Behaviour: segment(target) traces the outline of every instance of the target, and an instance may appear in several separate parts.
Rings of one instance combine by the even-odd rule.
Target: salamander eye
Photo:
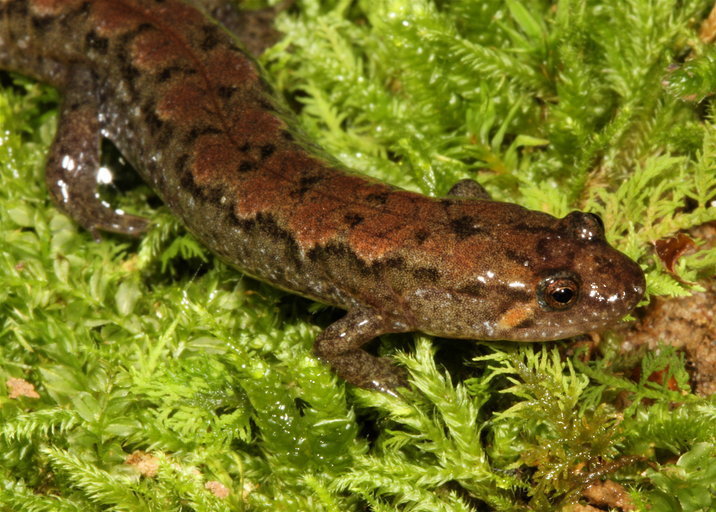
[[[546,309],[551,310],[564,310],[568,309],[576,302],[579,295],[579,283],[573,276],[557,275],[545,279],[540,285],[538,294],[540,305]]]

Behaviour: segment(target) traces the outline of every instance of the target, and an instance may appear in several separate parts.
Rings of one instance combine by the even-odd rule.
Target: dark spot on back
[[[56,18],[52,16],[42,16],[44,17],[36,16],[31,17],[31,22],[34,29],[38,31],[44,31],[48,29],[54,22]]]
[[[248,230],[246,219],[240,218],[236,212],[235,208],[229,208],[229,219],[233,225],[237,226],[244,230]]]
[[[344,217],[345,222],[352,228],[353,228],[360,224],[364,220],[363,216],[357,213],[353,212],[346,213]]]
[[[235,86],[220,86],[217,90],[218,96],[224,99],[230,99],[237,89]]]
[[[153,110],[145,110],[143,114],[145,123],[149,128],[151,133],[154,134],[161,130],[164,124],[164,123],[156,114]]]
[[[294,136],[293,135],[290,131],[284,130],[281,133],[281,135],[284,139],[288,141],[292,141],[294,140]]]
[[[307,257],[310,261],[319,266],[326,266],[330,264],[330,260],[336,260],[344,263],[351,272],[357,273],[362,276],[366,276],[373,275],[380,270],[381,265],[368,265],[353,252],[350,248],[343,244],[337,243],[330,243],[325,246],[318,246],[311,249],[307,252]]]
[[[126,64],[121,67],[121,72],[124,79],[131,83],[133,83],[136,78],[140,75],[140,71],[137,68],[130,64]]]
[[[87,50],[93,50],[103,55],[107,53],[109,45],[109,42],[107,38],[98,36],[94,30],[90,30],[87,34],[85,38],[85,43]]]
[[[302,187],[310,187],[315,184],[323,180],[323,176],[319,175],[308,175],[300,177],[299,184]]]
[[[471,283],[464,286],[456,290],[459,293],[465,294],[474,297],[479,297],[483,295],[484,291],[484,286],[480,284],[475,283]]]
[[[122,78],[127,84],[129,91],[131,95],[134,100],[138,99],[139,95],[136,85],[136,81],[140,74],[139,70],[130,64],[126,61],[122,61],[125,63],[121,65],[119,70]]]
[[[274,153],[276,148],[273,144],[266,144],[260,147],[260,156],[262,160],[266,159]]]
[[[157,82],[163,83],[169,80],[174,73],[180,70],[180,68],[176,66],[168,66],[159,72],[156,77]]]
[[[219,186],[206,186],[201,189],[201,193],[203,198],[208,201],[216,205],[221,205],[221,199],[224,195],[223,187]]]
[[[387,192],[382,192],[378,193],[372,193],[366,196],[366,201],[378,205],[382,205],[386,203],[388,199],[389,195]]]
[[[447,212],[456,204],[459,202],[448,198],[442,198],[444,199],[440,199],[439,203],[444,209]]]
[[[265,213],[259,213],[256,217],[257,225],[265,232],[270,234],[273,238],[293,241],[294,239],[288,231],[280,227],[272,215]]]
[[[201,190],[195,183],[193,175],[188,167],[189,156],[186,154],[182,154],[177,160],[176,165],[179,178],[180,184],[185,190],[190,192],[193,196],[197,197],[201,195]]]
[[[300,178],[298,183],[298,187],[291,191],[291,196],[294,197],[302,198],[306,193],[312,189],[314,185],[318,183],[324,179],[321,175],[310,175],[305,175]]]
[[[416,280],[430,283],[434,283],[440,279],[440,273],[437,269],[429,267],[420,267],[415,269],[414,269],[412,273]]]
[[[385,267],[393,269],[400,269],[404,268],[405,264],[405,259],[402,257],[392,257],[382,261],[382,263]]]
[[[202,28],[203,34],[203,38],[200,44],[201,49],[205,51],[209,51],[215,48],[219,43],[220,39],[217,33],[218,31],[218,27],[214,25],[204,25]]]
[[[207,135],[215,135],[223,133],[221,129],[211,125],[207,125],[205,126],[204,126],[198,130],[198,136]]]
[[[238,168],[238,171],[244,173],[244,172],[248,172],[253,170],[257,168],[255,162],[249,160],[245,160],[240,163],[240,164]]]
[[[462,216],[450,221],[450,227],[452,231],[458,238],[462,240],[474,235],[485,232],[484,230],[478,226],[475,225],[475,219],[470,216]]]
[[[133,80],[135,77],[139,75],[139,71],[131,64],[132,59],[127,50],[132,41],[141,33],[153,28],[151,24],[147,23],[141,23],[134,29],[121,35],[116,38],[116,44],[114,45],[117,62],[121,63],[120,68],[120,72],[124,78]]]
[[[164,124],[161,129],[157,129],[157,130],[154,134],[156,138],[154,143],[160,148],[164,148],[168,146],[173,139],[174,130],[172,126],[168,124]]]
[[[77,18],[85,17],[89,13],[90,9],[90,2],[84,2],[77,8],[68,12],[62,16],[60,24],[65,28],[76,29],[77,23]],[[20,3],[25,3],[23,2],[17,2]]]
[[[420,229],[415,232],[415,239],[420,245],[424,242],[429,238],[430,234],[427,230],[421,229]]]
[[[209,125],[205,125],[200,127],[195,126],[184,136],[183,141],[186,144],[190,144],[194,142],[198,138],[203,135],[219,134],[222,133],[222,130],[213,126]]]

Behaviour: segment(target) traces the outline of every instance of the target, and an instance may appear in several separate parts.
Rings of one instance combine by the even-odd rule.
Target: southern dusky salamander
[[[640,266],[607,244],[600,219],[591,213],[573,212],[561,219],[508,203],[490,201],[476,182],[461,181],[447,198],[433,198],[405,191],[349,171],[304,140],[261,76],[255,63],[224,29],[192,7],[175,0],[0,0],[0,66],[51,84],[63,93],[58,130],[47,160],[46,181],[56,204],[90,232],[107,231],[136,235],[146,230],[147,220],[115,210],[99,200],[96,192],[101,137],[108,137],[195,237],[226,261],[250,275],[284,289],[349,311],[326,329],[315,340],[315,353],[351,384],[389,391],[402,383],[400,375],[386,359],[370,356],[361,346],[381,334],[414,331],[453,338],[537,341],[565,338],[610,325],[634,308],[646,287]]]

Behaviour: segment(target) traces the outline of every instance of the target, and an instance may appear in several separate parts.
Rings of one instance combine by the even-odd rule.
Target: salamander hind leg
[[[137,236],[145,231],[148,225],[147,219],[123,213],[110,207],[107,203],[102,201],[98,194],[98,175],[100,164],[100,143],[101,137],[96,82],[90,71],[78,68],[69,73],[70,78],[66,86],[60,112],[57,133],[50,150],[46,167],[46,183],[55,203],[68,215],[98,238],[98,231],[107,231]]]
[[[330,365],[341,378],[358,387],[394,394],[396,389],[407,385],[403,373],[386,359],[373,356],[359,347],[380,335],[398,331],[374,311],[366,309],[351,310],[344,318],[332,324],[321,333],[316,340],[314,350],[317,356]]]

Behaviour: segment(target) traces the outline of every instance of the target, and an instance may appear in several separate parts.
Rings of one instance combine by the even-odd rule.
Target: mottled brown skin
[[[644,277],[638,265],[608,245],[598,217],[574,211],[562,220],[512,204],[489,201],[475,182],[460,182],[450,198],[436,199],[412,193],[351,173],[304,140],[273,97],[254,63],[225,31],[193,8],[174,0],[0,0],[0,66],[55,85],[64,95],[57,136],[48,159],[47,183],[58,205],[88,230],[139,234],[147,228],[146,220],[114,211],[95,197],[100,136],[109,137],[193,234],[225,260],[249,274],[287,290],[349,310],[347,316],[327,328],[316,340],[315,351],[343,378],[358,386],[389,391],[402,383],[399,375],[387,361],[369,355],[360,347],[382,333],[417,331],[447,337],[531,341],[560,339],[607,326],[631,310],[643,295]],[[216,0],[204,0],[215,13]]]
[[[276,14],[288,8],[295,0],[284,0],[276,6],[257,10],[237,10],[233,4],[227,0],[185,0],[195,6],[208,15],[220,21],[222,25],[235,35],[241,42],[244,48],[252,55],[257,56],[261,54],[269,47],[277,43],[281,36],[280,32],[274,28],[274,21]]]

